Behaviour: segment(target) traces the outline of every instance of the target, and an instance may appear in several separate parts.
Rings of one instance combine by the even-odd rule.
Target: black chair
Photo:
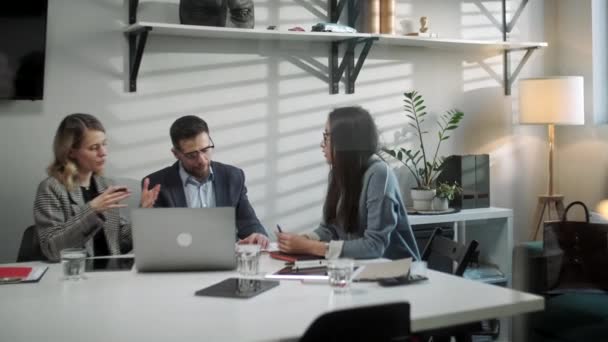
[[[427,261],[432,257],[439,257],[446,258],[456,264],[451,274],[462,277],[466,269],[471,263],[476,252],[479,244],[475,239],[465,245],[442,236],[442,232],[441,228],[436,228],[431,236],[422,254],[422,260]],[[472,336],[490,336],[494,338],[498,336],[499,328],[499,320],[486,320],[488,321],[477,322],[450,327],[427,332],[427,338],[433,337],[433,341],[449,341],[451,337],[455,338],[457,342],[463,341],[467,342],[472,341]],[[433,268],[431,263],[428,268]]]
[[[337,341],[372,341],[385,342],[407,341],[410,334],[410,304],[405,302],[392,303],[347,309],[329,312],[318,317],[309,327],[301,338],[300,342],[315,342],[322,341],[326,342]]]
[[[17,262],[38,261],[46,261],[47,259],[42,252],[41,249],[35,225],[27,227],[23,234],[20,247],[18,253]]]
[[[458,276],[463,276],[464,272],[471,262],[479,244],[476,240],[472,240],[466,245],[457,242],[442,236],[442,232],[441,228],[435,229],[428,242],[422,254],[422,260],[427,261],[434,255],[448,259],[456,263],[456,267],[451,274]],[[428,266],[432,269],[432,264]]]

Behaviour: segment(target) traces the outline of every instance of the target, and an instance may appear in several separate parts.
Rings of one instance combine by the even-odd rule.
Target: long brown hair
[[[374,121],[369,112],[360,107],[342,107],[333,110],[328,117],[330,131],[332,162],[326,199],[324,206],[324,222],[331,224],[335,224],[342,227],[346,232],[353,233],[362,229],[359,220],[359,198],[361,194],[363,183],[363,176],[366,170],[371,156],[377,152],[378,146],[378,133]]]
[[[48,175],[55,178],[70,191],[73,190],[78,180],[78,164],[69,156],[72,149],[76,149],[80,148],[86,132],[88,130],[100,131],[105,133],[105,129],[99,120],[90,114],[76,113],[67,116],[62,120],[55,134],[53,145],[54,159],[47,169]]]

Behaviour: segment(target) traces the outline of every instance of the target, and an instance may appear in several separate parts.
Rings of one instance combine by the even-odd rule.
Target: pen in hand
[[[279,233],[283,233],[283,231],[279,224],[276,225],[276,226]]]

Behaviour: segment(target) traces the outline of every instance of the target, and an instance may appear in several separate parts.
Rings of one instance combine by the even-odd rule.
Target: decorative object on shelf
[[[446,182],[438,182],[438,186],[436,188],[436,194],[433,200],[432,205],[432,209],[437,210],[447,210],[449,207],[449,201],[452,201],[458,194],[462,193],[462,189],[457,182],[450,184]]]
[[[543,224],[546,212],[548,221],[552,219],[552,211],[556,214],[553,218],[560,219],[563,215],[564,211],[563,196],[554,192],[553,177],[553,168],[555,133],[555,125],[584,125],[584,79],[580,76],[564,76],[562,77],[553,77],[522,79],[519,83],[519,124],[539,124],[548,125],[549,150],[548,177],[548,194],[538,196],[538,201],[533,230],[530,235],[530,239],[536,240]]]
[[[380,33],[387,34],[395,34],[395,0],[380,0]]]
[[[368,33],[380,33],[381,21],[380,23],[381,0],[368,0],[366,4],[367,5],[366,10],[367,8],[366,19],[366,29]]]
[[[437,179],[438,183],[446,182],[460,184],[463,191],[450,201],[450,206],[465,209],[490,207],[490,181],[489,158],[489,154],[481,154],[479,155],[454,155],[447,157],[444,163],[443,170]]]
[[[253,0],[180,0],[179,8],[180,20],[181,24],[193,25],[214,26],[222,27],[226,26],[227,12],[230,11],[230,20],[234,27],[241,28],[253,28],[255,19],[254,12],[254,7]]]
[[[356,29],[353,28],[348,26],[334,23],[318,23],[314,25],[313,24],[311,31],[314,32],[323,32],[344,33],[357,33]]]
[[[288,29],[288,31],[297,32],[305,32],[305,29],[299,26],[294,26],[296,27],[292,27]]]
[[[437,155],[442,142],[449,139],[451,131],[455,130],[464,116],[463,112],[453,109],[440,116],[436,121],[440,131],[437,132],[438,140],[436,148],[432,157],[426,151],[423,139],[423,135],[429,132],[421,127],[427,116],[426,108],[422,95],[415,91],[404,93],[404,98],[406,115],[409,120],[408,125],[414,128],[414,134],[418,137],[419,145],[416,150],[400,147],[393,149],[389,149],[383,146],[382,151],[388,154],[404,164],[415,178],[417,185],[416,189],[412,189],[412,197],[414,201],[414,208],[418,210],[427,210],[431,209],[432,200],[435,196],[435,187],[437,178],[443,170],[445,158]],[[419,194],[419,190],[426,190],[427,194],[423,196]],[[428,193],[431,189],[432,193]]]
[[[419,32],[422,33],[427,33],[428,29],[428,17],[424,16],[423,16],[421,17],[420,18],[420,27]]]
[[[416,36],[421,37],[436,38],[439,36],[435,33],[430,32],[429,29],[428,23],[429,21],[427,16],[421,16],[419,20],[420,24],[420,28],[419,28],[418,32],[413,32],[405,34],[408,36]]]
[[[234,26],[238,28],[254,28],[255,23],[254,6],[253,0],[228,0],[228,7],[231,21]]]

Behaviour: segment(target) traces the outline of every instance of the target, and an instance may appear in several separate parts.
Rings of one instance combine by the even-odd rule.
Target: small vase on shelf
[[[432,201],[432,210],[437,211],[445,211],[449,209],[449,202],[447,198],[435,197]]]

